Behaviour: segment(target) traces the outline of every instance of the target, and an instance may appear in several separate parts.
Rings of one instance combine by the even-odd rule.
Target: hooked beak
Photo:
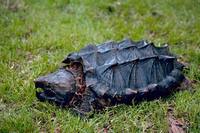
[[[38,78],[34,81],[35,85],[36,88],[40,88],[44,91],[42,92],[40,92],[36,91],[36,95],[39,100],[43,101],[47,100],[53,102],[54,102],[59,105],[65,105],[70,101],[73,96],[75,92],[75,81],[74,77],[72,73],[64,69],[59,69],[59,70],[53,73],[49,74],[45,76],[42,76]]]

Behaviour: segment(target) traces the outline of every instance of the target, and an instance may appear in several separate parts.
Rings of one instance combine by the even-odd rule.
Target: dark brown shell
[[[181,71],[183,69],[183,65],[178,62],[175,56],[170,53],[168,46],[160,47],[156,47],[153,43],[149,43],[146,41],[133,42],[131,39],[126,39],[120,42],[114,42],[112,41],[104,43],[100,45],[89,45],[77,52],[69,54],[63,62],[67,64],[71,62],[78,62],[82,63],[86,82],[86,86],[95,92],[98,97],[110,97],[112,98],[117,97],[126,98],[130,96],[143,97],[150,92],[155,92],[155,95],[161,95],[161,93],[166,92],[170,89],[173,88],[183,81],[184,77]]]

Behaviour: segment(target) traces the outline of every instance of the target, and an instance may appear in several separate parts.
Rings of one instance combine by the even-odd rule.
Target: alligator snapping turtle
[[[152,43],[145,41],[134,42],[129,39],[125,39],[124,41],[118,42],[109,41],[97,46],[93,45],[89,45],[77,52],[71,53],[63,60],[64,65],[57,71],[46,76],[42,76],[35,80],[35,84],[36,88],[42,88],[43,91],[36,91],[36,95],[39,100],[43,101],[47,100],[62,106],[72,107],[77,112],[80,114],[84,114],[93,110],[97,110],[109,106],[121,103],[127,104],[131,104],[133,100],[136,101],[140,101],[143,99],[150,99],[169,94],[173,90],[174,90],[183,82],[185,78],[181,71],[184,66],[170,53],[167,45],[162,47],[157,47]]]

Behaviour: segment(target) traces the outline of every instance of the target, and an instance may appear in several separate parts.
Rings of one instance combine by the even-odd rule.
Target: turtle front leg
[[[77,107],[73,108],[73,112],[77,115],[83,117],[84,117],[90,114],[90,112],[94,111],[94,105],[96,98],[94,94],[91,90],[87,90],[83,96],[81,100],[82,101],[80,105]]]

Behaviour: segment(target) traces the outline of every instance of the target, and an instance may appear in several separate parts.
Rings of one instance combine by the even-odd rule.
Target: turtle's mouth
[[[59,70],[53,73],[49,74],[45,76],[42,76],[38,78],[34,81],[36,90],[36,94],[37,98],[41,101],[49,101],[57,104],[62,106],[67,105],[74,95],[75,93],[75,81],[72,73],[69,72],[64,69],[59,69]]]
[[[84,78],[83,73],[83,69],[81,64],[77,62],[72,62],[68,67],[67,65],[65,69],[64,67],[53,73],[49,74],[45,76],[42,76],[38,78],[34,81],[36,89],[39,90],[38,88],[41,88],[40,91],[36,91],[36,95],[39,100],[44,101],[46,100],[49,101],[53,102],[59,105],[70,105],[74,103],[74,97],[80,96],[81,99],[81,97],[85,91],[86,87]]]
[[[53,87],[49,85],[44,82],[42,82],[38,80],[34,81],[35,83],[35,87],[37,90],[36,91],[36,95],[38,99],[43,101],[46,100],[53,99],[51,98],[56,97],[56,94],[54,90],[53,92],[54,88]]]

